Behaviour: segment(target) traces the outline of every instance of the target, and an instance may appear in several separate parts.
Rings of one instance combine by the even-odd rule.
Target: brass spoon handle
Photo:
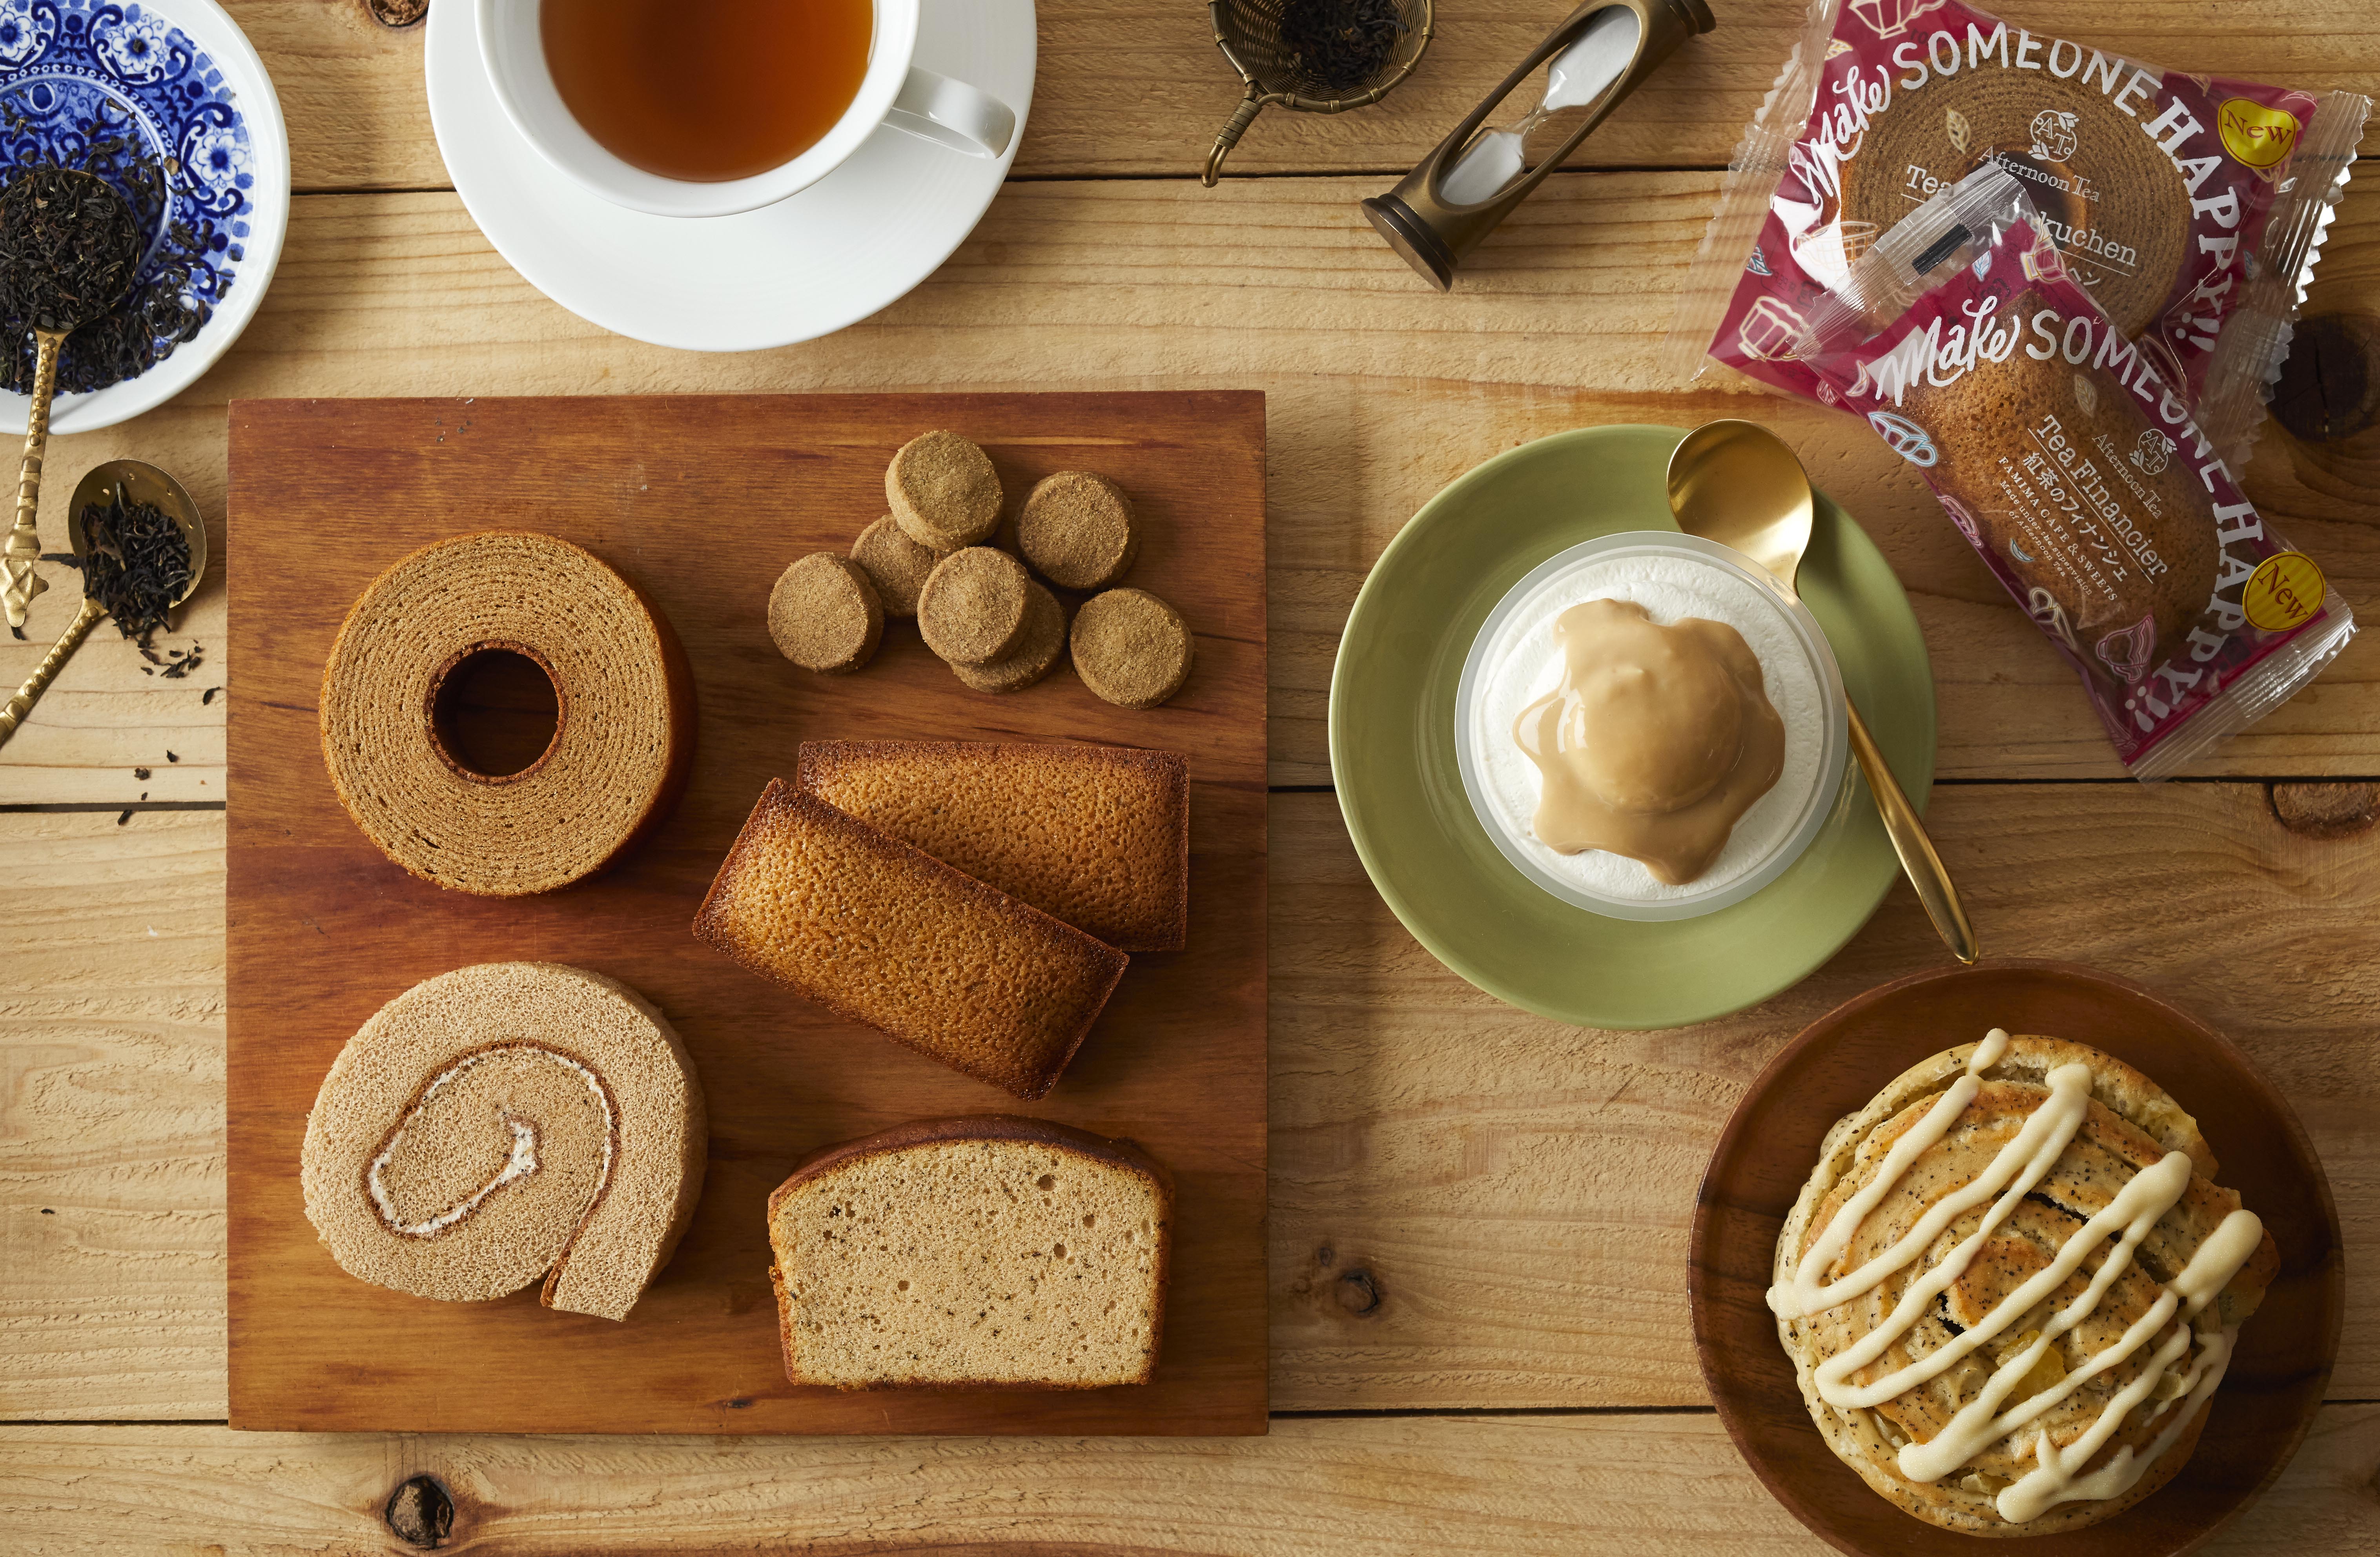
[[[1853,750],[1897,854],[1925,909],[1953,955],[1962,964],[1973,964],[1980,955],[1979,943],[1949,872],[1918,816],[1855,707],[1849,707],[1849,731]]]
[[[90,630],[106,614],[97,602],[87,598],[78,614],[37,667],[0,712],[0,745],[6,745]]]
[[[40,553],[36,519],[42,467],[60,350],[67,332],[37,328],[37,358],[27,418],[27,428],[14,524],[0,554],[0,603],[5,603],[6,619],[12,629],[22,629],[31,601],[48,586],[34,569]]]

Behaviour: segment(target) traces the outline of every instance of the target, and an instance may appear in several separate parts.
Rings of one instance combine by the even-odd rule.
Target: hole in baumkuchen
[[[503,646],[483,646],[465,655],[446,672],[435,691],[431,717],[434,735],[450,760],[469,773],[493,780],[516,775],[534,765],[552,743],[560,717],[559,695],[544,666],[528,655]]]

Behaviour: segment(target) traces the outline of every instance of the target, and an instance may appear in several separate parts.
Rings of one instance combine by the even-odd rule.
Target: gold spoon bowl
[[[209,556],[205,526],[196,504],[176,478],[152,464],[127,459],[105,462],[91,468],[79,482],[71,499],[68,519],[69,542],[77,556],[87,564],[91,551],[81,519],[86,509],[120,493],[128,502],[152,504],[173,519],[188,543],[191,562],[188,583],[171,605],[177,607],[188,600],[203,578]],[[91,628],[106,613],[87,591],[80,609],[30,677],[0,710],[0,745],[11,737]]]

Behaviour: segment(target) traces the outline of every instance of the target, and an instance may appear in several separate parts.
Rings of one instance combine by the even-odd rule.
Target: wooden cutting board
[[[228,583],[235,675],[229,720],[229,1336],[231,1424],[245,1429],[457,1431],[1257,1433],[1266,1429],[1266,663],[1264,397],[1258,393],[724,396],[235,402],[231,409]],[[1029,1106],[923,1059],[744,971],[689,933],[702,892],[767,780],[790,773],[805,738],[1089,740],[1184,751],[1192,774],[1192,923],[1185,951],[1135,956],[1117,994],[1050,1096]],[[304,1215],[298,1164],[307,1113],[334,1055],[377,1007],[421,979],[463,965],[516,958],[569,962],[620,979],[660,1005],[690,1047],[710,1098],[710,1173],[691,1232],[625,1323],[542,1309],[533,1289],[488,1304],[441,1304],[367,1285],[336,1267]],[[692,783],[668,822],[613,871],[565,891],[520,900],[473,899],[412,880],[370,845],[336,801],[320,757],[316,707],[324,656],[351,602],[391,562],[439,537],[496,528],[544,529],[586,547],[636,579],[668,614],[686,650],[700,699]],[[1177,1176],[1176,1244],[1162,1356],[1152,1385],[1100,1392],[835,1392],[791,1387],[781,1368],[764,1223],[764,1198],[810,1150],[914,1118],[1006,1110],[1138,1139]],[[1172,703],[1139,712],[1099,702],[1062,666],[1038,687],[1002,698],[967,690],[898,622],[868,670],[834,678],[800,672],[777,654],[764,626],[770,585],[800,554],[847,546],[884,508],[882,471],[895,447],[934,427],[957,429],[988,448],[1012,497],[1060,468],[1107,473],[1133,496],[1147,532],[1131,580],[1173,602],[1197,634],[1194,675]]]

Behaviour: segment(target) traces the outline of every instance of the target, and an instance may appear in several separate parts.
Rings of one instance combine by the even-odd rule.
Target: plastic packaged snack
[[[1922,201],[1978,168],[1998,164],[2021,179],[2075,277],[2196,409],[2199,426],[2236,467],[2244,459],[2370,110],[2369,99],[2165,71],[2066,39],[2031,33],[1957,0],[1813,0],[1803,35],[1738,147],[1663,352],[1668,367],[1689,379],[1715,359],[1787,393],[1825,399],[1817,383],[1790,354],[1815,300],[1840,283],[1877,237]]]
[[[2290,548],[2239,491],[2222,456],[2155,357],[2118,329],[2067,258],[2018,176],[1990,166],[1930,199],[1885,234],[1812,310],[1795,347],[1798,359],[1925,478],[1949,516],[2015,600],[2078,671],[2118,752],[2136,778],[2160,779],[2277,706],[2313,678],[2353,635],[2352,614],[2311,558]]]

